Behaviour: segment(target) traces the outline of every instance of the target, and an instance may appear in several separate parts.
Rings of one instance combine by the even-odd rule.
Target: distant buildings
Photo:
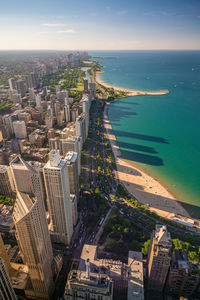
[[[170,233],[167,230],[166,226],[157,224],[155,229],[152,234],[151,239],[148,255],[148,289],[151,290],[162,291],[165,283],[169,268],[171,259],[171,253],[172,245]]]
[[[70,198],[69,177],[68,172],[67,161],[60,158],[59,152],[55,150],[51,150],[49,154],[49,160],[47,164],[43,167],[45,185],[46,189],[48,210],[50,215],[51,227],[51,236],[53,241],[59,243],[63,243],[69,246],[73,231],[73,223],[71,209]]]

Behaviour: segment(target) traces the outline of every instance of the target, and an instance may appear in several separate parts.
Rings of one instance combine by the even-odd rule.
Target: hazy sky
[[[200,49],[200,0],[0,0],[0,49],[58,49],[62,50],[69,49],[180,49]]]

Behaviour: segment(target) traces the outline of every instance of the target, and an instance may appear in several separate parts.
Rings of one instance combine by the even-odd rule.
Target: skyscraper
[[[84,113],[82,114],[76,119],[75,126],[76,132],[76,136],[78,136],[82,138],[82,143],[84,143],[86,138],[86,129],[85,122],[86,122],[85,118],[85,114]]]
[[[43,193],[40,175],[26,162],[18,155],[10,164],[17,195],[13,213],[13,217],[16,228],[16,237],[23,256],[24,263],[28,265],[30,273],[31,287],[26,290],[31,291],[32,286],[33,291],[28,295],[37,299],[49,299],[53,291],[54,286],[51,268],[51,263],[53,259],[53,254],[46,218],[43,197]]]
[[[10,260],[6,250],[4,244],[1,234],[0,235],[0,259],[2,259],[7,272],[10,277],[11,272],[11,269]]]
[[[16,85],[17,83],[17,89],[18,93],[22,96],[20,97],[24,97],[26,93],[25,84],[23,80],[17,80]]]
[[[0,299],[3,300],[17,300],[17,298],[13,289],[9,276],[4,263],[4,261],[0,256]]]
[[[76,152],[71,151],[66,154],[65,159],[67,161],[68,171],[69,180],[70,190],[70,194],[75,194],[77,199],[78,199],[79,188],[79,184],[78,167],[78,157]]]
[[[170,264],[171,257],[170,254],[172,246],[171,238],[170,233],[167,232],[167,230],[166,226],[157,224],[155,229],[152,234],[151,239],[148,256],[148,289],[153,290],[162,291],[165,283],[168,271]]]
[[[41,199],[41,203],[43,203],[43,189],[40,178],[39,174],[25,161],[19,156],[18,156],[13,159],[10,164],[12,176],[13,178],[16,191],[22,192],[25,193],[32,194],[38,198],[39,199]]]
[[[53,277],[52,274],[51,265],[53,258],[53,254],[45,216],[43,209],[43,205],[41,205],[41,200],[29,194],[26,194],[21,192],[17,192],[17,196],[14,208],[13,214],[13,218],[15,223],[16,231],[16,236],[20,250],[22,254],[24,262],[28,266],[31,284],[27,289],[29,292],[29,296],[38,299],[50,299],[51,296],[54,289]]]
[[[10,196],[12,195],[13,186],[12,183],[12,179],[10,167],[5,165],[0,165],[0,193],[1,195]]]
[[[51,150],[49,154],[49,159],[48,163],[44,166],[43,170],[47,196],[47,203],[50,216],[52,233],[52,240],[59,243],[70,244],[71,239],[73,231],[73,225],[71,209],[70,198],[69,178],[68,175],[67,161],[60,159],[59,151],[55,150]]]
[[[11,79],[8,79],[10,90],[15,90],[16,88],[16,82],[14,78],[9,78]]]

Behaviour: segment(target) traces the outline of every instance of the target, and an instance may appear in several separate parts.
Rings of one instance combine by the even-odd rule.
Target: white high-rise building
[[[50,216],[52,235],[51,234],[53,242],[63,243],[69,246],[73,232],[73,225],[71,209],[70,198],[70,193],[68,172],[67,161],[60,159],[59,151],[55,150],[51,150],[49,154],[49,160],[47,164],[43,167],[45,185],[46,189],[47,197],[47,203],[48,209]]]
[[[82,114],[77,118],[75,123],[76,135],[77,136],[82,138],[82,143],[84,143],[86,138],[85,125],[86,120],[85,119],[85,115],[84,113]]]
[[[36,95],[35,97],[36,103],[36,107],[41,107],[41,96],[40,95]]]
[[[35,93],[33,88],[29,88],[28,90],[30,99],[33,101],[35,101]]]
[[[11,78],[8,80],[9,84],[10,90],[15,90],[16,88],[16,82],[14,78]]]
[[[80,152],[81,153],[79,145],[79,138],[75,136],[69,136],[68,138],[62,141],[62,152],[64,157],[67,153],[67,152],[71,151],[76,152],[78,157],[77,156],[78,162],[78,175],[80,175],[81,158]]]
[[[89,116],[90,104],[88,96],[85,97],[81,100],[83,108],[83,113],[85,113],[85,131],[86,139],[88,135],[89,121]]]
[[[65,122],[70,122],[70,105],[65,105],[64,108]]]
[[[14,121],[13,123],[13,127],[16,138],[23,139],[25,139],[27,136],[26,126],[24,121]]]
[[[0,299],[3,300],[17,300],[17,298],[15,294],[14,290],[12,286],[11,281],[7,272],[4,261],[0,256]]]

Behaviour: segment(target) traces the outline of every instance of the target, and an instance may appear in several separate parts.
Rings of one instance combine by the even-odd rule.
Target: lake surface
[[[122,99],[110,105],[109,113],[109,117],[119,145],[123,158],[130,160],[138,167],[160,181],[179,201],[183,202],[185,207],[191,214],[191,215],[200,219],[200,51],[90,51],[90,55],[99,56],[114,57],[111,59],[98,59],[104,66],[104,73],[99,75],[105,82],[125,88],[148,91],[166,89],[170,91],[169,95],[143,96],[136,96]]]

